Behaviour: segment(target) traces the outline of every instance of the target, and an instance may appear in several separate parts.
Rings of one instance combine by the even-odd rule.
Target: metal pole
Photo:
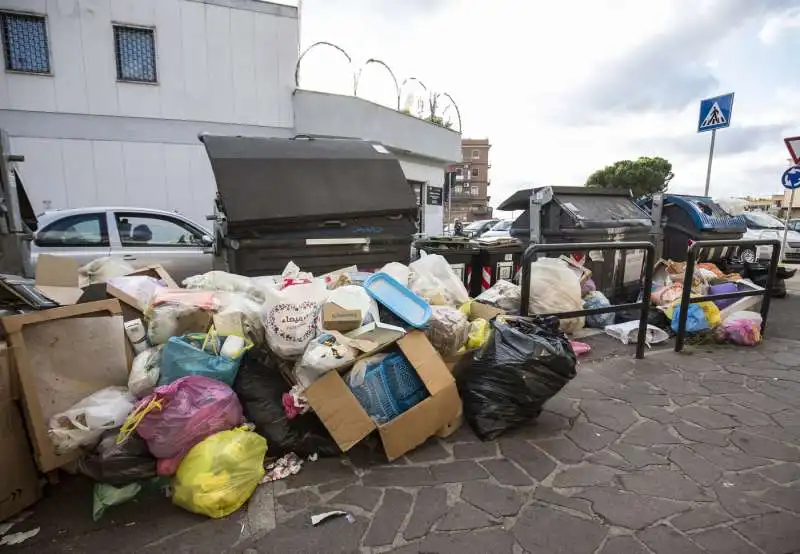
[[[710,182],[712,165],[715,145],[716,133],[716,129],[713,129],[712,131],[707,171],[704,196],[709,196]]]
[[[785,218],[785,222],[783,238],[780,251],[782,256],[785,251],[787,240],[789,224],[794,203],[796,189],[792,189],[790,197],[790,201]]]
[[[448,226],[450,226],[450,235],[453,236],[454,234],[454,230],[452,226],[452,197],[455,178],[455,172],[447,172],[446,175],[446,179],[448,183],[448,200],[447,198],[448,206],[448,215],[447,213]]]

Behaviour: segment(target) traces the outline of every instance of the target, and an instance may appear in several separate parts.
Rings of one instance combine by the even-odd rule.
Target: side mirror
[[[214,242],[213,238],[209,235],[203,235],[201,239],[202,244],[205,246],[212,246]]]

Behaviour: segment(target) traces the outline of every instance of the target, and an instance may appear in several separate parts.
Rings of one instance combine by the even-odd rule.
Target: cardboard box
[[[41,496],[41,491],[38,474],[32,456],[23,421],[16,403],[12,401],[0,401],[0,454],[0,508],[0,522],[4,521],[38,501]]]
[[[15,382],[17,378],[12,373],[10,353],[6,342],[0,342],[0,406],[10,402],[18,398],[18,386]]]
[[[463,410],[459,412],[458,416],[436,432],[436,436],[440,438],[446,438],[454,434],[464,423]]]
[[[422,332],[415,331],[398,340],[396,345],[416,370],[430,393],[429,397],[386,424],[378,425],[368,415],[341,376],[337,371],[330,371],[306,389],[305,394],[310,404],[342,451],[346,452],[371,433],[377,430],[382,441],[387,458],[391,461],[420,445],[457,417],[463,406],[457,391],[455,381],[441,358]]]
[[[345,333],[357,329],[362,326],[363,316],[361,310],[348,310],[332,302],[326,302],[322,307],[323,329],[330,331],[336,331]]]
[[[25,417],[37,464],[43,472],[51,471],[70,462],[78,457],[78,452],[57,455],[48,435],[49,421],[52,416],[65,410],[91,394],[105,387],[127,385],[130,360],[126,353],[126,342],[120,304],[118,300],[106,300],[2,318],[12,350],[23,402]]]

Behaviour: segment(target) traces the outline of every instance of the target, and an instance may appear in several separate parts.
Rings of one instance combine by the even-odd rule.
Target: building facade
[[[490,198],[489,191],[490,182],[489,172],[491,168],[490,157],[491,144],[488,139],[461,139],[461,163],[451,166],[451,171],[455,172],[454,186],[450,194],[451,204],[449,211],[450,223],[457,219],[464,221],[473,221],[492,218],[492,209],[489,205]]]
[[[314,132],[379,141],[394,151],[416,178],[441,188],[446,167],[459,159],[460,135],[397,112],[356,98],[343,97],[349,120],[327,110],[335,98],[299,94],[294,82],[300,42],[299,8],[257,0],[0,0],[0,28],[4,69],[0,73],[0,127],[8,132],[14,153],[26,156],[23,171],[27,192],[35,211],[98,205],[118,205],[177,210],[201,224],[212,211],[216,187],[206,154],[197,137],[199,133],[287,138]],[[353,118],[361,118],[361,126],[353,127]]]

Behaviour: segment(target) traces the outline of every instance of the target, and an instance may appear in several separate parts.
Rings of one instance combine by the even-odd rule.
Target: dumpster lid
[[[641,227],[650,227],[652,223],[648,214],[634,202],[629,192],[623,190],[581,187],[550,187],[553,192],[553,200],[574,219],[578,227],[589,228],[607,228],[611,222],[616,226]],[[548,187],[536,187],[538,188],[518,191],[499,206],[499,210],[528,210],[531,195]]]
[[[292,139],[203,135],[199,137],[206,148],[226,217],[230,223],[266,220],[294,220],[404,213],[415,213],[417,208],[415,195],[397,159],[382,145],[355,139],[301,138]]]
[[[718,204],[709,197],[688,195],[670,195],[664,195],[664,203],[676,205],[688,214],[697,228],[706,231],[722,229],[745,233],[747,225],[743,216],[733,216],[729,214]]]

